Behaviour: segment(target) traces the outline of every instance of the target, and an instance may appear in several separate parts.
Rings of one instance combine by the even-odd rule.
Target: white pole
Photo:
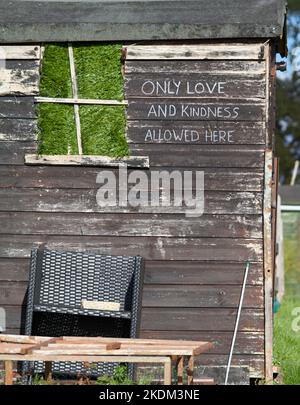
[[[292,176],[290,184],[292,186],[294,186],[297,176],[299,167],[299,161],[297,160],[294,165]]]
[[[241,312],[244,297],[247,279],[250,265],[249,261],[248,263],[247,261],[244,277],[242,289],[240,299],[237,316],[235,326],[234,333],[231,345],[229,357],[226,371],[225,384],[226,386],[228,382],[228,378],[231,365],[232,357],[236,339],[238,328]]]

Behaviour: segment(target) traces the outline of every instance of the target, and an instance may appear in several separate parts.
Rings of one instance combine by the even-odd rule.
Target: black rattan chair
[[[110,256],[73,252],[61,252],[50,250],[34,249],[31,253],[31,264],[27,303],[25,330],[25,335],[54,336],[83,336],[138,337],[141,303],[144,263],[141,257]],[[111,375],[116,367],[115,363],[98,363],[96,367],[87,368],[81,363],[72,363],[61,362],[53,364],[53,373],[71,375],[82,373],[93,376],[102,375]],[[116,311],[99,310],[82,308],[82,300],[116,302],[120,304],[120,309]],[[30,368],[34,373],[43,372],[43,363],[35,362]],[[129,367],[131,378],[133,375],[133,368]],[[28,372],[28,363],[25,368]]]

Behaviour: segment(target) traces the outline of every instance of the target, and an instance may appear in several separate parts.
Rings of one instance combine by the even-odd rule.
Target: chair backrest
[[[40,249],[32,251],[32,267],[35,267],[34,295],[33,300],[33,305],[48,305],[80,308],[82,300],[116,302],[120,304],[120,311],[131,311],[134,301],[134,294],[140,294],[142,270],[143,269],[142,260],[139,256],[130,257],[101,255],[77,252],[61,252],[53,250]]]
[[[73,252],[60,252],[53,250],[37,250],[35,255],[34,251],[31,259],[36,261],[34,293],[34,304],[43,305],[50,305],[72,307],[81,307],[81,300],[119,302],[121,311],[131,311],[133,301],[133,296],[139,276],[141,257],[112,256]]]
[[[130,257],[101,255],[73,252],[61,252],[44,249],[33,249],[31,253],[31,263],[26,312],[25,335],[64,336],[87,336],[138,337],[140,320],[144,262],[140,256]],[[98,363],[96,368],[87,369],[83,363],[55,362],[53,366],[53,372],[71,374],[83,372],[93,375],[112,374],[116,367],[116,363]],[[120,304],[119,311],[92,310],[81,308],[82,300],[116,302]],[[43,363],[35,362],[33,368],[35,372],[43,372]],[[129,364],[129,374],[132,379],[134,372],[134,367]],[[24,372],[29,371],[29,364],[24,364]]]

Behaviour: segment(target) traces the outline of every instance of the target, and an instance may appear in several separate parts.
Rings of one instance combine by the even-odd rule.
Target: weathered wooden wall
[[[238,52],[220,56],[217,52],[207,60],[196,60],[187,53],[189,60],[165,60],[157,56],[148,61],[128,50],[125,68],[126,96],[129,100],[127,137],[134,155],[150,156],[150,170],[144,170],[149,177],[152,170],[205,170],[205,213],[200,218],[187,218],[179,207],[177,212],[162,212],[160,208],[100,208],[96,201],[97,184],[96,177],[101,169],[89,167],[24,166],[24,155],[36,147],[36,123],[32,95],[36,93],[38,53],[30,52],[26,60],[19,61],[15,55],[9,63],[12,69],[28,70],[31,84],[19,95],[19,85],[12,85],[11,91],[0,97],[0,306],[6,308],[8,332],[19,333],[27,286],[30,250],[34,246],[42,245],[55,249],[89,251],[100,253],[135,255],[140,254],[146,258],[146,268],[141,330],[142,337],[202,339],[215,341],[215,349],[199,358],[201,365],[221,366],[227,363],[246,260],[252,261],[250,271],[233,364],[250,366],[251,376],[264,376],[264,284],[263,227],[264,165],[267,131],[266,113],[267,93],[266,57],[260,45],[252,45],[239,61]],[[141,83],[146,79],[176,77],[194,82],[200,76],[210,80],[214,71],[216,80],[225,77],[229,84],[229,96],[224,99],[211,96],[200,99],[201,104],[240,106],[240,119],[234,121],[214,120],[174,120],[147,119],[150,105],[164,104],[199,103],[199,99],[183,99],[184,93],[178,94],[175,99],[163,98],[160,93],[151,99],[140,94]],[[205,140],[202,135],[196,143],[175,141],[145,141],[145,130],[149,128],[197,128],[201,134],[206,129],[233,131],[233,142],[218,143]]]
[[[252,263],[247,285],[233,364],[249,366],[251,376],[263,376],[265,363],[264,261],[263,250],[264,230],[265,152],[269,145],[268,137],[269,125],[268,113],[269,87],[269,48],[260,44],[224,45],[159,46],[129,46],[126,51],[125,76],[128,105],[128,139],[133,154],[149,155],[151,170],[164,169],[170,171],[203,170],[205,177],[205,214],[199,218],[187,219],[182,211],[181,217],[173,213],[159,218],[162,229],[160,236],[160,245],[154,245],[161,253],[166,262],[155,262],[155,272],[152,264],[147,266],[146,285],[144,291],[144,319],[142,337],[161,337],[210,339],[216,342],[214,350],[198,359],[201,365],[224,367],[227,363],[246,260]],[[171,216],[178,224],[170,239],[165,233]],[[187,130],[187,137],[179,137],[181,130]],[[218,82],[224,86],[218,95]],[[215,138],[206,135],[216,130]],[[193,141],[190,131],[197,131]],[[198,82],[199,93],[195,91]]]

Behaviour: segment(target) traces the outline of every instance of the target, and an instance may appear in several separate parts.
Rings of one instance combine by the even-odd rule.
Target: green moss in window
[[[78,154],[74,116],[74,109],[72,105],[68,105],[49,103],[39,103],[38,108],[39,146],[39,153],[52,155],[67,154]],[[66,45],[54,44],[46,46],[43,58],[40,85],[40,96],[59,98],[67,98],[72,96],[72,92],[68,54],[68,49]]]
[[[81,106],[80,110],[82,137],[82,142],[84,146],[84,154],[94,154],[117,157],[127,156],[128,152],[128,148],[126,140],[124,136],[125,120],[124,107],[95,106]]]
[[[81,98],[110,99],[123,100],[124,96],[123,91],[123,79],[121,71],[121,45],[117,45],[96,45],[84,46],[80,45],[74,46],[74,57],[75,61],[79,96]]]
[[[69,105],[41,103],[38,107],[38,114],[39,118],[38,122],[39,128],[39,153],[46,155],[61,155],[74,154],[78,154],[75,124],[74,117],[74,109],[72,105]]]
[[[80,98],[110,99],[123,100],[123,78],[121,72],[121,45],[113,45],[74,45],[74,54],[79,94]],[[124,106],[103,106],[81,105],[79,109],[81,122],[83,154],[102,155],[114,157],[128,156],[128,148],[125,136],[126,121]],[[47,103],[38,105],[40,140],[39,154],[68,154],[68,149],[71,154],[78,154],[77,147],[76,132],[74,120],[74,110],[72,105]],[[42,96],[63,98],[72,96],[68,53],[68,49],[66,45],[55,44],[46,46],[43,60],[40,90]]]

